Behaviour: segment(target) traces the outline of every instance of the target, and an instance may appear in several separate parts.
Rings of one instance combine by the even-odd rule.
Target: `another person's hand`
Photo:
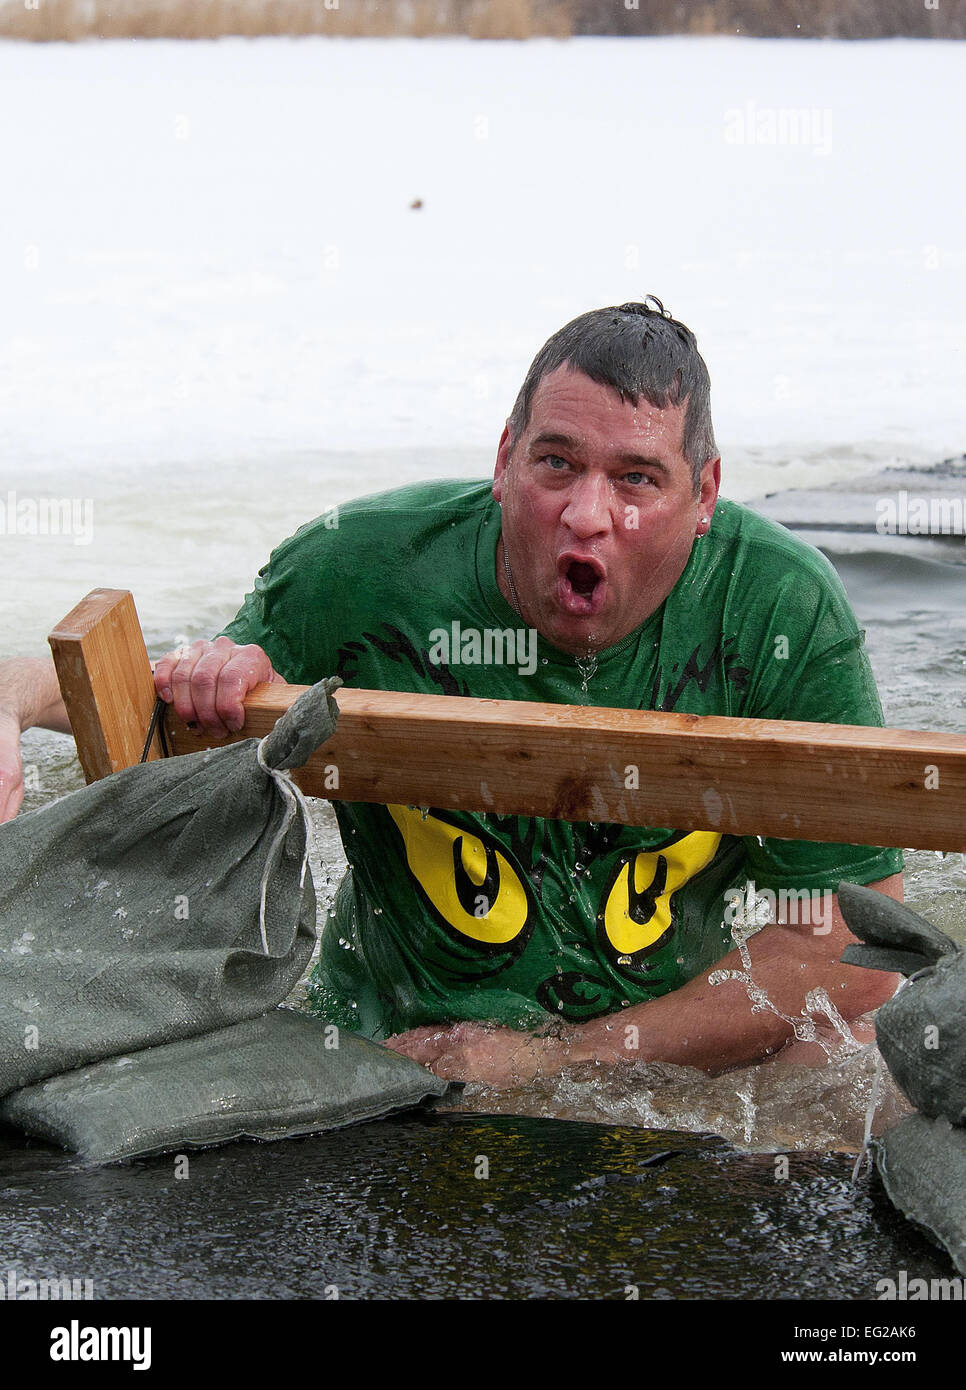
[[[0,705],[0,823],[12,820],[16,815],[22,803],[24,792],[20,746],[21,730],[20,719],[8,709]]]
[[[186,724],[199,726],[197,732],[206,731],[214,737],[223,737],[242,728],[245,719],[243,703],[245,696],[258,684],[280,680],[264,650],[255,644],[240,646],[223,636],[210,641],[199,639],[190,646],[167,654],[156,663],[154,677],[157,692]]]

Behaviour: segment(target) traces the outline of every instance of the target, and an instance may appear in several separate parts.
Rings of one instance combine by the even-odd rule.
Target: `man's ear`
[[[717,500],[720,487],[721,465],[720,455],[704,464],[700,477],[699,501],[700,505],[699,515],[703,518],[711,519]]]
[[[494,498],[498,503],[502,501],[504,476],[510,459],[511,445],[509,426],[507,421],[500,439],[496,459],[492,492]]]

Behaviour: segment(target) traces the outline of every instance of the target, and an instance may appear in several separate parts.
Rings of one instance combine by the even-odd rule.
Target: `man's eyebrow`
[[[553,432],[543,432],[535,437],[531,442],[531,449],[546,446],[553,446],[566,448],[574,452],[578,452],[581,446],[580,441],[566,434]]]
[[[544,432],[532,439],[530,447],[531,451],[546,447],[562,447],[573,453],[579,453],[583,447],[581,441],[564,433]],[[648,467],[655,468],[670,477],[671,470],[663,460],[654,457],[641,455],[631,452],[623,452],[614,456],[612,461],[620,466],[633,470]]]

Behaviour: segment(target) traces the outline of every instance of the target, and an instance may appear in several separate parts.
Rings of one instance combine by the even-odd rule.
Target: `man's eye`
[[[554,471],[562,471],[569,467],[569,463],[560,456],[550,455],[545,457],[544,462]]]
[[[624,480],[629,483],[635,486],[654,481],[649,475],[639,471],[632,471],[624,475]]]

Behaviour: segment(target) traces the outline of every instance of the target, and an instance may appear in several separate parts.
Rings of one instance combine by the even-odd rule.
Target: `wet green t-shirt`
[[[840,582],[826,558],[788,531],[733,502],[719,501],[710,532],[695,543],[687,566],[669,597],[633,636],[602,653],[589,679],[573,659],[528,631],[500,594],[494,573],[501,514],[487,483],[433,482],[361,499],[307,524],[275,551],[225,635],[263,648],[286,681],[307,685],[333,673],[361,688],[860,725],[882,724],[879,700],[859,630]],[[335,808],[349,865],[325,929],[312,989],[315,1008],[328,1020],[380,1037],[434,1021],[469,1019],[526,1027],[561,1018],[579,1023],[674,990],[729,952],[733,943],[723,919],[728,889],[752,879],[758,889],[835,889],[842,878],[865,884],[901,870],[900,851],[693,832],[336,801]]]

